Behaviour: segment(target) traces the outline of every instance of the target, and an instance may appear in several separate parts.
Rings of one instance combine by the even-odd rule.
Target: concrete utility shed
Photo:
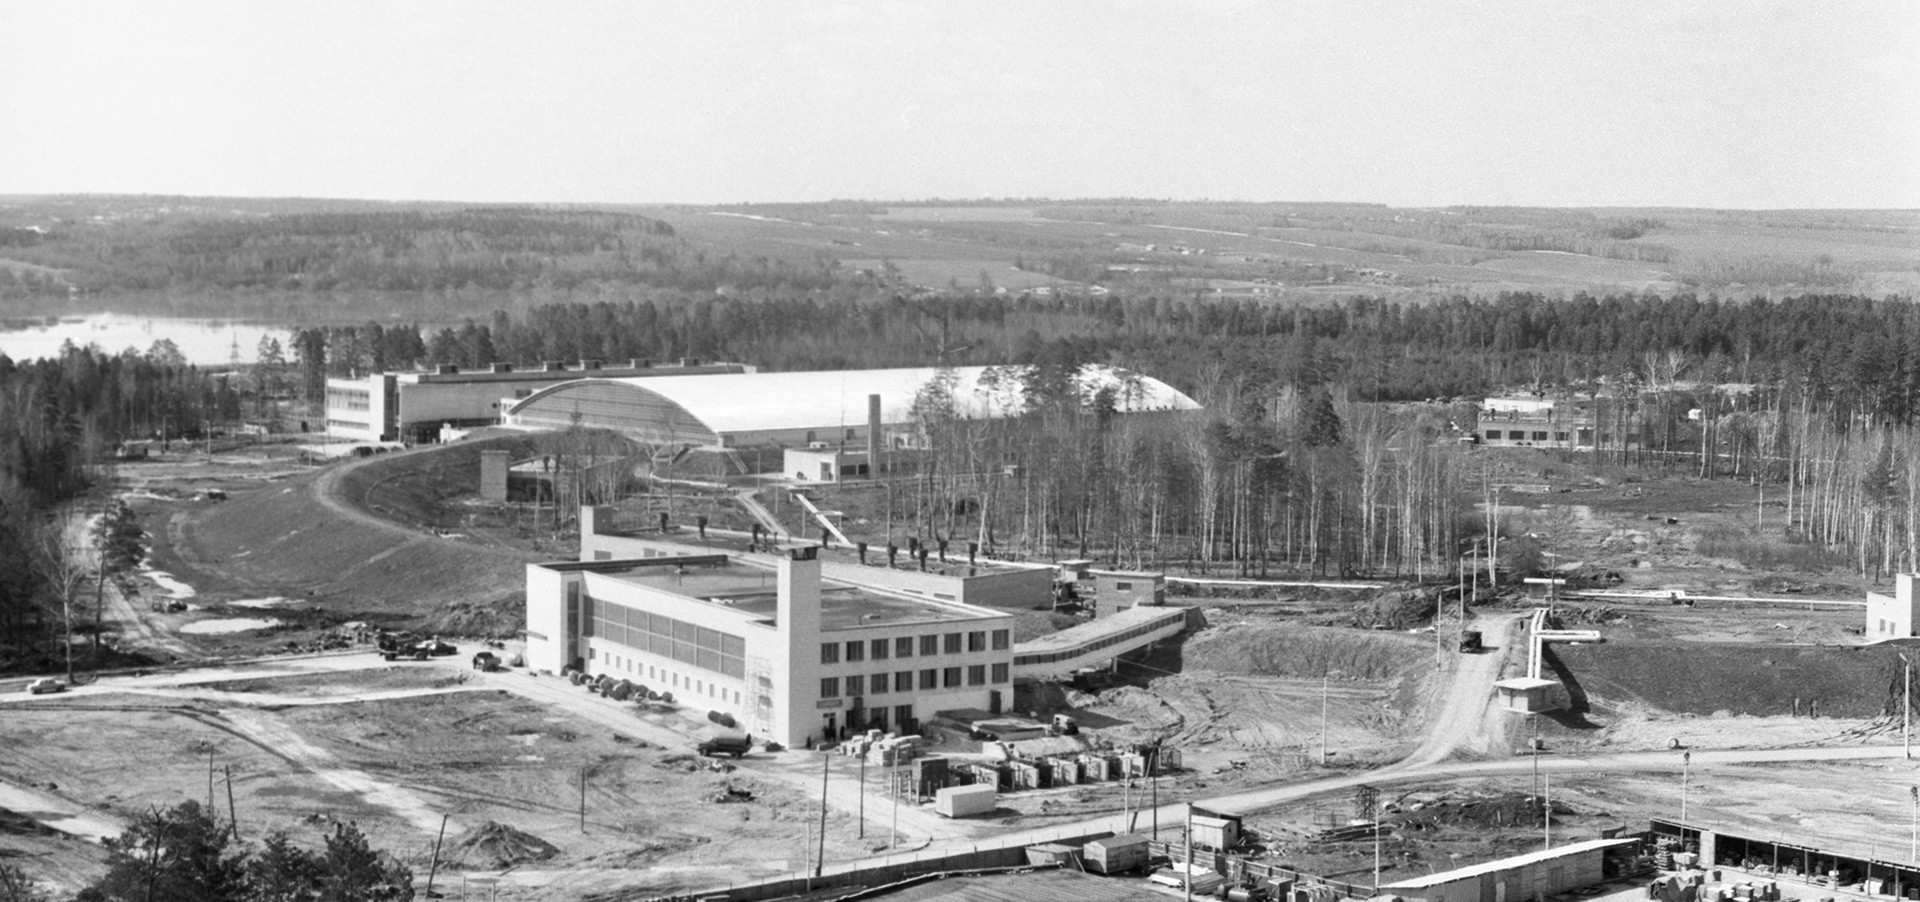
[[[1626,838],[1591,840],[1381,886],[1380,893],[1400,896],[1419,902],[1525,902],[1601,883],[1618,870],[1607,868],[1607,858],[1628,856],[1640,840]]]
[[[1553,680],[1535,677],[1516,677],[1497,681],[1495,685],[1501,705],[1506,710],[1517,713],[1532,714],[1556,710],[1559,706],[1554,702],[1553,691],[1560,684]]]

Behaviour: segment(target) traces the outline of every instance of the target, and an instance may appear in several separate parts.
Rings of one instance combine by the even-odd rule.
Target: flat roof
[[[1431,887],[1582,853],[1639,842],[1637,838],[1615,838],[1590,840],[1475,865],[1381,886],[1380,890],[1407,890]]]
[[[1530,689],[1536,689],[1558,685],[1557,681],[1548,679],[1529,677],[1516,677],[1495,681],[1495,688],[1522,691]]]
[[[1021,655],[1069,650],[1106,636],[1119,633],[1154,621],[1176,615],[1182,618],[1187,617],[1187,608],[1167,606],[1134,606],[1101,618],[1017,644],[1015,651]]]
[[[724,563],[700,562],[674,565],[671,558],[634,559],[625,569],[602,560],[592,572],[626,583],[664,591],[688,599],[710,603],[770,623],[777,622],[777,573],[773,568],[731,559]],[[823,580],[821,629],[830,632],[907,623],[946,623],[1006,616],[999,611],[982,610],[886,593],[862,587]]]

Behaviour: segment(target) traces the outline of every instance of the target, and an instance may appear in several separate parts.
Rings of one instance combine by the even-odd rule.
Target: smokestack
[[[867,453],[870,478],[879,479],[881,474],[880,458],[881,438],[881,395],[871,393],[868,397],[868,420]]]

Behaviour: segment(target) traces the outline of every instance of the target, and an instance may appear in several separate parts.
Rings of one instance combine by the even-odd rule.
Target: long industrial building
[[[498,424],[503,406],[559,384],[590,377],[640,379],[673,376],[752,373],[753,367],[731,363],[702,363],[688,358],[666,366],[635,358],[624,365],[606,366],[592,359],[571,364],[552,360],[526,368],[498,362],[480,370],[440,364],[431,372],[383,372],[355,378],[329,378],[326,383],[326,431],[332,437],[351,441],[419,443],[437,441],[443,427],[468,428]]]
[[[618,431],[647,444],[711,448],[869,446],[888,448],[916,446],[920,435],[913,416],[915,402],[930,385],[947,384],[955,414],[963,419],[991,419],[1018,415],[1028,404],[1022,387],[1025,367],[924,368],[728,374],[704,376],[631,378],[600,375],[548,387],[519,400],[502,412],[503,425],[529,429],[561,429],[575,423]],[[1111,367],[1089,366],[1075,374],[1075,391],[1088,400],[1104,392],[1118,414],[1138,415],[1198,410],[1200,406],[1189,397],[1158,380]]]
[[[1105,666],[1118,657],[1170,639],[1187,629],[1191,611],[1147,602],[1114,610],[1079,626],[1017,644],[1012,640],[1016,612],[1049,606],[1052,568],[1019,565],[970,567],[947,575],[825,559],[810,545],[776,553],[714,553],[660,536],[614,528],[611,508],[582,507],[579,561],[528,564],[526,602],[528,667],[557,673],[568,667],[637,684],[688,706],[729,714],[747,731],[791,745],[873,728],[911,732],[940,711],[1001,713],[1012,704],[1015,682],[1064,679],[1080,668]]]

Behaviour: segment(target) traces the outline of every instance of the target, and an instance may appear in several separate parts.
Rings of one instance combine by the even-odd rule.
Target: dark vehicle
[[[436,638],[414,641],[406,634],[383,634],[378,637],[377,643],[379,652],[385,660],[394,661],[403,658],[424,661],[430,656],[444,656],[457,654],[457,647]]]
[[[1484,649],[1482,632],[1477,630],[1467,630],[1462,632],[1459,647],[1459,651],[1467,653],[1477,653]]]
[[[740,758],[751,750],[752,740],[750,735],[727,735],[710,738],[700,743],[698,747],[699,755],[711,757],[721,755],[730,755],[736,759]]]
[[[482,651],[473,656],[472,663],[473,669],[485,672],[494,672],[501,669],[501,663],[499,657],[490,651]]]

